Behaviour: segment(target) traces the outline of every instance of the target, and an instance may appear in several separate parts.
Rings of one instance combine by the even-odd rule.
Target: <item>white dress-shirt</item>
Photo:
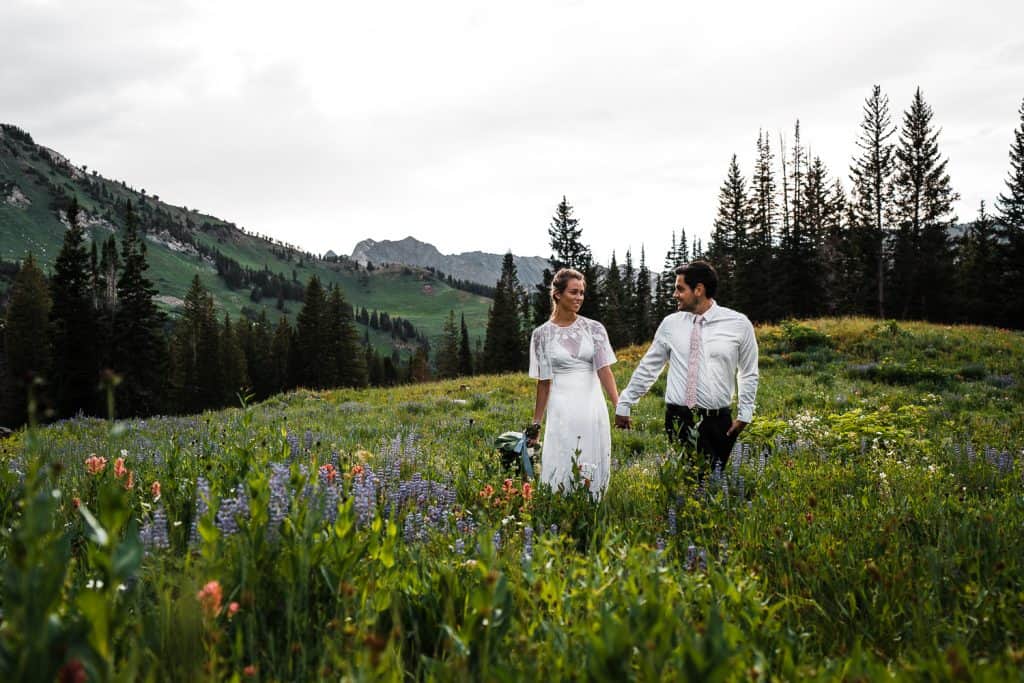
[[[753,326],[745,315],[713,302],[703,316],[702,350],[697,391],[697,407],[712,409],[730,406],[738,383],[737,420],[752,422],[759,377],[757,344]],[[660,324],[650,347],[639,363],[624,391],[620,395],[615,415],[629,416],[633,405],[649,390],[667,363],[669,368],[665,396],[666,403],[685,405],[690,351],[690,337],[697,315],[687,312],[677,312],[666,317]]]

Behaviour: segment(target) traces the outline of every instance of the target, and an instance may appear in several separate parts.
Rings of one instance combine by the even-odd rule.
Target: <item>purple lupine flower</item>
[[[738,440],[734,445],[731,453],[733,472],[733,476],[738,476],[743,458],[743,447]]]
[[[549,528],[549,532],[551,535],[555,535],[557,536],[559,532],[559,528],[557,524],[556,523],[552,523]]]
[[[502,542],[501,530],[496,530],[492,538],[492,542],[495,552],[500,551]]]
[[[198,545],[200,541],[200,537],[198,531],[198,523],[201,518],[208,513],[209,509],[210,489],[208,481],[203,477],[197,478],[195,508],[190,529],[189,541],[190,545]]]
[[[675,506],[670,506],[668,510],[668,534],[674,536],[677,532],[677,514]]]
[[[148,520],[139,531],[141,541],[148,552],[153,549],[164,549],[169,547],[170,545],[166,514],[162,505],[160,505],[154,511],[151,519]]]
[[[329,472],[321,467],[318,474],[319,480],[319,486],[320,506],[323,517],[327,523],[333,524],[337,517],[339,498],[340,498],[337,484],[329,481]]]
[[[689,545],[687,549],[686,565],[687,571],[707,570],[707,557],[705,548],[698,548],[694,545]]]
[[[281,525],[288,512],[290,504],[290,493],[288,489],[288,483],[290,476],[290,470],[287,464],[279,463],[271,463],[270,467],[271,471],[269,479],[269,490],[267,537],[272,541],[278,538]]]
[[[456,540],[454,546],[454,553],[461,555],[465,553],[465,540],[461,537]]]
[[[368,467],[353,479],[353,489],[354,507],[356,511],[358,524],[363,527],[373,521],[376,513],[377,495],[377,478]]]
[[[240,528],[239,521],[248,519],[250,513],[247,494],[243,485],[238,485],[234,492],[234,496],[223,498],[215,518],[215,523],[218,529],[225,536],[230,536],[239,532]]]
[[[418,512],[413,512],[406,516],[403,529],[403,538],[407,543],[411,543],[426,539],[426,533],[423,527],[423,515]]]
[[[290,457],[293,460],[300,455],[300,448],[298,436],[291,432],[286,433],[286,441],[289,447]]]
[[[523,550],[523,560],[526,564],[532,560],[533,550],[533,539],[534,531],[532,526],[526,526],[523,531],[524,535]]]
[[[656,551],[659,555],[665,551],[666,545],[665,539],[659,536],[656,540],[655,547]]]

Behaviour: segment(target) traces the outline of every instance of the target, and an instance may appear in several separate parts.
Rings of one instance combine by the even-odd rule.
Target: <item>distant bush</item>
[[[880,363],[853,364],[847,367],[848,376],[863,378],[894,385],[912,385],[920,383],[936,385],[942,385],[951,380],[951,373],[944,369],[919,364],[915,359],[905,363],[884,357]]]
[[[833,343],[829,336],[805,324],[792,320],[788,320],[781,323],[783,337],[789,349],[795,351],[803,351],[808,349],[820,347],[825,348],[833,348]]]

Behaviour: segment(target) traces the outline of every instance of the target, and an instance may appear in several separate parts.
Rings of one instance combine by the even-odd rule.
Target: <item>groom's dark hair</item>
[[[704,284],[706,296],[713,299],[717,291],[718,277],[714,268],[707,261],[697,260],[680,266],[675,269],[675,274],[683,277],[688,287],[692,289],[698,284]]]

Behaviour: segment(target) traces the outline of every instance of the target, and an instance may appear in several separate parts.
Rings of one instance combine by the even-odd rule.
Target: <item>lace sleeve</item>
[[[600,322],[594,321],[590,321],[590,330],[593,341],[594,351],[593,365],[595,370],[599,370],[604,367],[609,366],[616,362],[617,360],[609,340],[605,327]]]
[[[529,363],[529,368],[528,373],[530,377],[540,380],[548,380],[552,379],[552,372],[550,358],[548,351],[548,339],[543,326],[535,329],[531,337]]]

